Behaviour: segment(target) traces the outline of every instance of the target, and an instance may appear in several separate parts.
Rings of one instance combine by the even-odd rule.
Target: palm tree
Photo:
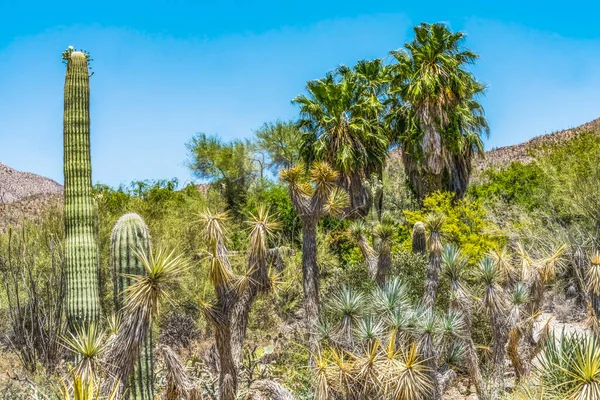
[[[301,150],[302,157],[308,166],[317,160],[326,161],[339,172],[339,183],[350,195],[350,205],[353,211],[364,217],[369,211],[369,195],[362,182],[373,173],[381,171],[389,145],[389,135],[380,117],[384,107],[380,99],[381,91],[378,76],[382,75],[384,67],[380,60],[359,62],[355,70],[345,67],[340,67],[337,73],[328,73],[325,78],[309,81],[306,86],[307,95],[299,95],[292,101],[300,106],[300,118],[299,125],[304,132]]]
[[[321,218],[329,214],[341,214],[348,204],[348,195],[344,190],[337,187],[338,173],[325,162],[316,162],[310,170],[310,182],[305,181],[304,167],[298,166],[282,171],[281,177],[287,183],[292,202],[302,222],[302,263],[304,298],[307,328],[309,337],[308,347],[311,354],[310,363],[314,363],[314,356],[319,353],[319,344],[317,331],[319,316],[319,270],[317,260],[317,225]]]
[[[402,147],[403,160],[411,186],[417,197],[422,200],[427,194],[437,190],[452,190],[460,199],[466,191],[471,170],[471,160],[474,155],[483,151],[481,137],[489,133],[482,106],[474,99],[486,90],[465,67],[477,59],[478,55],[462,46],[465,36],[462,32],[454,33],[441,23],[432,24],[423,23],[414,27],[415,39],[405,45],[407,51],[396,51],[390,52],[397,62],[392,67],[394,78],[391,82],[388,121]]]

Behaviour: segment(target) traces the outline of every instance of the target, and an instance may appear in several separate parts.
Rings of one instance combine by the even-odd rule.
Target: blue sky
[[[226,2],[146,1],[60,2],[0,1],[0,161],[17,169],[41,174],[62,182],[62,127],[64,68],[59,55],[69,45],[88,50],[94,56],[91,100],[93,181],[114,185],[141,179],[179,178],[182,183],[192,178],[184,164],[187,157],[185,143],[197,132],[217,133],[226,139],[248,136],[266,120],[295,118],[297,111],[289,100],[303,91],[306,80],[320,77],[340,64],[352,64],[359,59],[381,57],[411,39],[411,27],[420,22],[443,22],[468,34],[467,45],[482,57],[474,69],[476,76],[490,86],[483,101],[491,127],[491,137],[486,148],[518,143],[537,135],[571,127],[600,117],[600,31],[597,24],[598,9],[589,2],[498,2],[466,1],[453,3],[438,1],[418,2],[378,1]]]

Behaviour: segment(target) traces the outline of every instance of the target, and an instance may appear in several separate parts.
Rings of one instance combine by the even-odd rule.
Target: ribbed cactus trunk
[[[139,215],[132,213],[123,216],[119,219],[113,229],[111,239],[111,253],[113,272],[115,309],[118,313],[123,308],[125,301],[125,289],[135,282],[129,275],[146,275],[144,267],[135,254],[136,248],[148,254],[150,246],[150,237],[148,227]],[[129,399],[154,400],[153,381],[154,376],[152,350],[152,338],[151,330],[149,336],[145,339],[144,344],[140,350],[140,354],[132,376],[130,377],[127,395]]]
[[[416,222],[414,225],[412,235],[412,249],[413,253],[418,254],[422,254],[427,251],[426,246],[426,234],[425,225],[421,222]]]
[[[65,258],[68,277],[67,296],[67,317],[72,328],[99,320],[101,312],[99,298],[99,257],[95,225],[96,217],[92,194],[90,143],[90,126],[89,103],[90,94],[88,66],[88,56],[81,52],[74,52],[69,50],[62,55],[67,65],[64,93],[64,206],[65,228]]]

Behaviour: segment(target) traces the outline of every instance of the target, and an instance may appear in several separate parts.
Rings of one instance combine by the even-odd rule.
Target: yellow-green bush
[[[446,217],[443,229],[444,241],[454,243],[460,247],[464,255],[468,257],[471,263],[477,262],[493,247],[503,243],[505,239],[497,227],[493,223],[486,219],[486,210],[480,200],[473,200],[466,198],[459,200],[454,200],[453,194],[449,192],[436,192],[425,198],[421,210],[404,212],[408,225],[412,226],[416,221],[424,221],[428,213],[443,213]],[[410,247],[410,242],[405,244]]]

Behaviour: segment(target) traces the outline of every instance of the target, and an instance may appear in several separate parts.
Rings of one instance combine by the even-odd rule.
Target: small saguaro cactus
[[[413,253],[417,254],[421,254],[427,252],[426,243],[426,234],[425,225],[421,222],[416,222],[414,225],[412,235],[412,249]]]
[[[71,47],[63,53],[63,59],[67,65],[64,92],[64,212],[65,234],[65,258],[67,273],[67,315],[69,323],[72,328],[88,324],[99,319],[101,312],[99,297],[99,256],[95,226],[96,216],[92,192],[90,145],[90,122],[89,105],[90,95],[88,66],[89,54],[75,50]]]
[[[131,275],[146,275],[144,265],[137,256],[136,251],[148,254],[150,246],[150,237],[148,227],[140,216],[134,213],[129,213],[121,217],[114,226],[111,237],[111,254],[113,273],[115,312],[120,312],[125,304],[125,291],[134,281]],[[133,373],[129,380],[129,388],[127,395],[129,399],[135,399],[150,400],[154,398],[153,387],[153,377],[152,340],[151,330],[142,347]]]

